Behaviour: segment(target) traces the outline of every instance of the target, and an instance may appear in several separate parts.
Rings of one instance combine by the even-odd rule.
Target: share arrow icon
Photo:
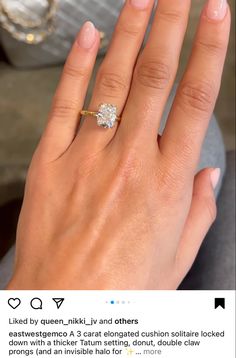
[[[53,300],[56,304],[57,305],[57,309],[59,309],[64,301],[66,299],[62,298],[53,298]]]

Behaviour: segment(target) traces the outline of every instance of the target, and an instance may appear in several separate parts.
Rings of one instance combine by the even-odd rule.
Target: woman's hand
[[[191,4],[191,0],[159,0],[156,15],[147,44],[140,54],[140,48],[153,6],[154,0],[127,0],[123,9],[116,28],[110,48],[99,71],[89,109],[96,111],[100,103],[111,103],[117,106],[122,122],[111,129],[98,128],[94,117],[87,117],[79,129],[79,114],[83,107],[85,96],[99,46],[99,34],[91,23],[86,23],[81,30],[68,58],[54,99],[46,128],[32,161],[28,175],[24,200],[17,232],[17,248],[15,272],[7,289],[176,289],[192,265],[203,239],[217,215],[213,189],[219,177],[219,169],[208,168],[195,176],[202,144],[218,94],[228,41],[230,25],[230,11],[225,0],[209,0],[202,13],[190,60],[180,85],[162,137],[156,138],[164,107],[174,82]]]

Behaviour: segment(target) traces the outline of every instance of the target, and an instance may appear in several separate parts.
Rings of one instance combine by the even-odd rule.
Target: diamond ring
[[[120,122],[121,118],[117,116],[117,107],[111,104],[102,103],[99,107],[98,111],[96,112],[85,110],[83,110],[80,112],[82,116],[93,116],[97,118],[97,124],[99,127],[108,128],[112,128],[114,127],[116,122]]]

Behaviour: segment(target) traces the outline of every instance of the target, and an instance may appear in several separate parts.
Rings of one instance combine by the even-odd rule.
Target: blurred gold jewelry
[[[101,31],[100,32],[100,39],[101,41],[100,46],[100,50],[106,48],[108,46],[109,42],[108,38],[105,32]]]
[[[55,29],[53,21],[56,14],[57,8],[57,0],[47,0],[48,4],[48,9],[46,13],[42,19],[36,20],[31,20],[25,19],[20,16],[17,16],[7,8],[6,4],[4,4],[4,0],[0,0],[0,21],[4,29],[14,38],[19,41],[24,42],[28,44],[38,44],[45,40]]]
[[[48,9],[46,13],[42,19],[36,20],[27,20],[19,16],[17,16],[7,8],[6,4],[4,4],[4,0],[0,0],[0,7],[2,11],[8,18],[11,22],[22,27],[26,29],[31,29],[38,28],[43,26],[53,18],[56,12],[57,8],[57,1],[55,0],[47,0],[48,4]]]

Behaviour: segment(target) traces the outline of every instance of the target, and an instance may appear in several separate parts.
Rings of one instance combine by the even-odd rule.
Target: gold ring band
[[[86,110],[83,110],[80,112],[82,116],[89,116],[87,115],[96,116],[97,114],[97,112],[90,111]]]
[[[79,113],[83,116],[92,116],[97,117],[97,116],[99,112],[84,110],[83,110]],[[116,120],[117,122],[121,121],[121,117],[118,117],[117,115]]]

